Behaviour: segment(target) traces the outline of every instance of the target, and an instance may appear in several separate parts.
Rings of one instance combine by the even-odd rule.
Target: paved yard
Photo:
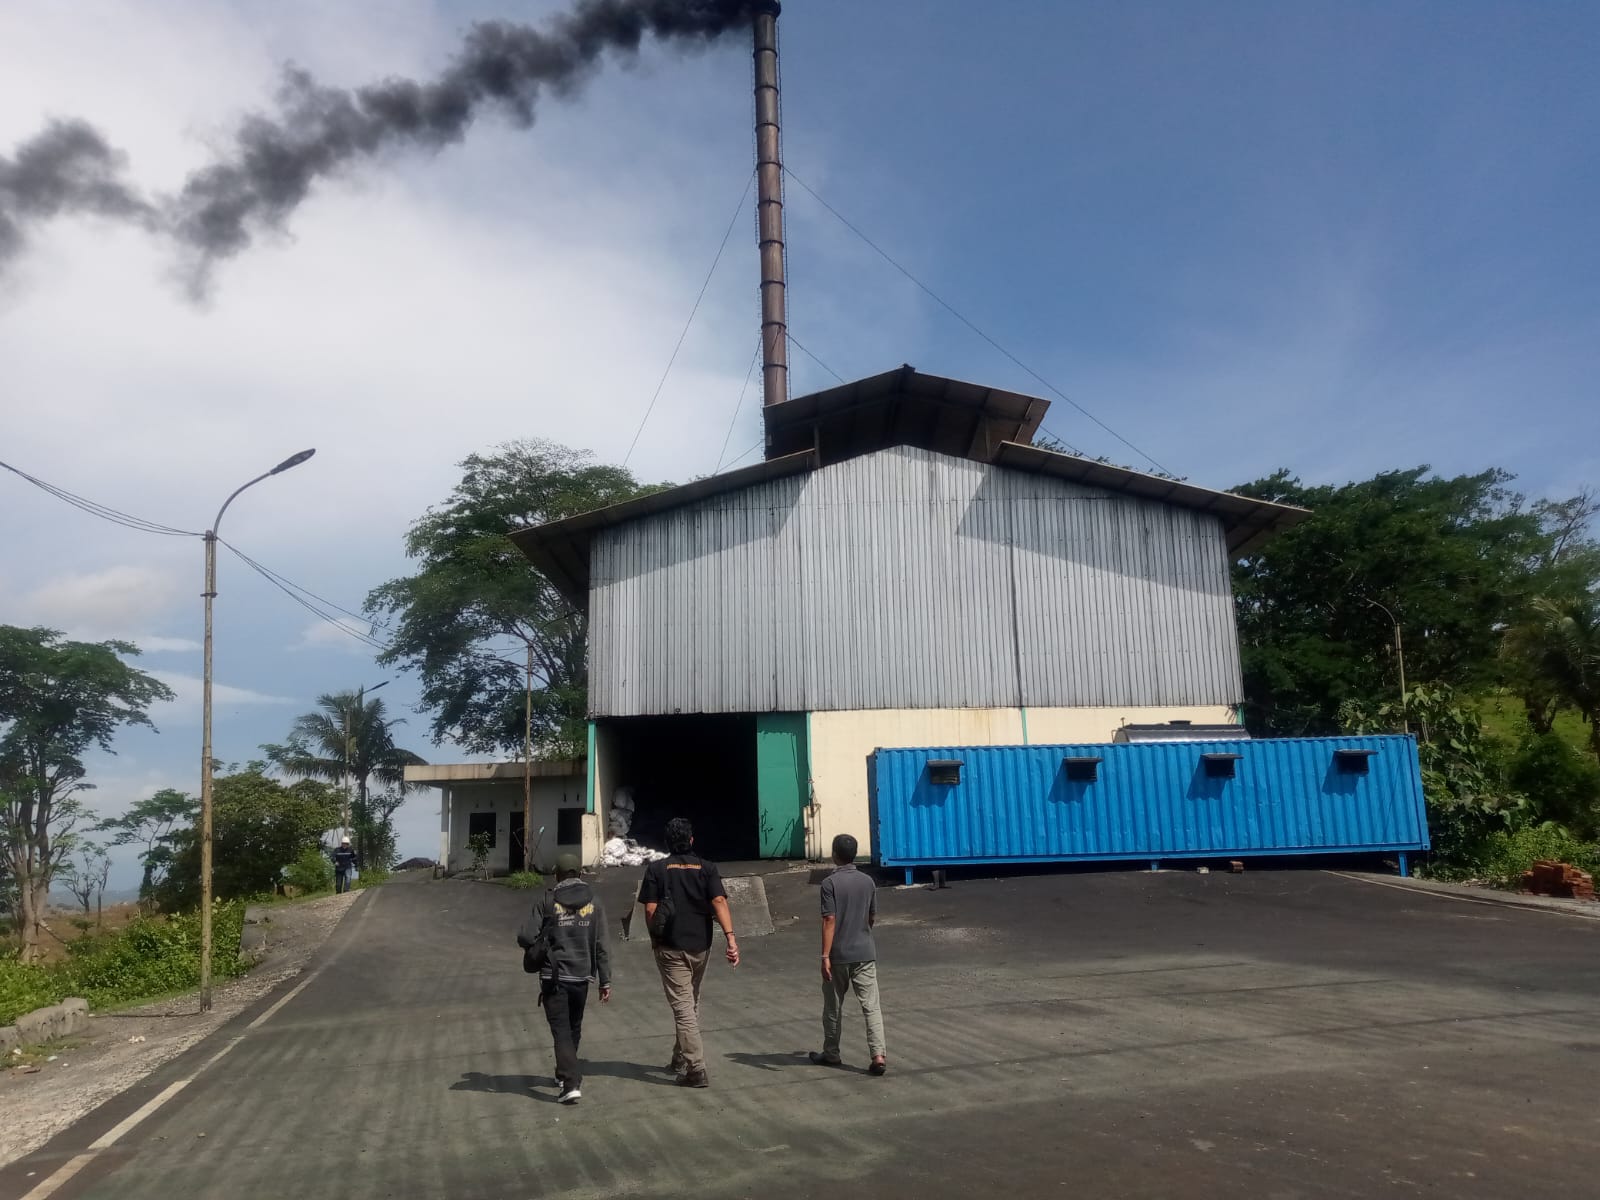
[[[659,1069],[671,1051],[670,1021],[643,942],[617,944],[617,1000],[587,1021],[585,1101],[573,1110],[553,1104],[548,1039],[511,937],[529,897],[480,884],[426,881],[395,884],[365,895],[328,942],[320,970],[278,1010],[261,1007],[0,1176],[0,1196],[24,1195],[68,1166],[56,1197],[374,1197],[823,1196],[846,1184],[859,1196],[956,1196],[999,1188],[1029,1195],[1250,1197],[1590,1195],[1600,1189],[1600,922],[1411,893],[1316,872],[1254,872],[1241,876],[1120,872],[962,882],[946,891],[890,890],[881,897],[880,951],[892,1070],[884,1080],[804,1063],[819,1034],[813,887],[803,873],[767,877],[779,933],[746,942],[742,968],[714,967],[706,988],[711,1090],[682,1091]],[[109,1147],[90,1154],[91,1143],[162,1093],[171,1098]],[[846,1037],[847,1058],[866,1062],[858,1018]],[[602,895],[626,896],[624,881],[605,881]]]

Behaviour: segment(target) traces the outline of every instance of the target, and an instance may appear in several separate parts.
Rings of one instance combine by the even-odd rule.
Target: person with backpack
[[[540,1001],[552,1034],[559,1104],[574,1104],[581,1098],[582,1076],[578,1056],[590,980],[598,979],[600,1003],[608,1004],[612,994],[610,964],[602,907],[592,888],[581,879],[579,859],[565,853],[557,859],[557,884],[538,901],[517,940],[524,950],[524,967],[540,977]]]
[[[690,821],[676,817],[665,827],[670,856],[648,866],[637,899],[645,905],[647,925],[667,1001],[673,1012],[676,1034],[672,1060],[667,1069],[676,1075],[680,1086],[703,1088],[710,1086],[699,1024],[701,985],[709,957],[713,915],[725,935],[727,962],[737,968],[740,958],[728,903],[718,867],[693,853],[693,831]]]
[[[350,839],[347,835],[341,838],[341,843],[332,855],[335,873],[335,894],[341,894],[350,890],[351,876],[356,868],[358,856],[351,846]]]

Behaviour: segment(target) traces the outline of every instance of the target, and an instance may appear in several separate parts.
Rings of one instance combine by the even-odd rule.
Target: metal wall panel
[[[835,711],[853,709],[1234,703],[1242,693],[1224,534],[1219,520],[1209,515],[1046,477],[901,446],[635,520],[597,535],[591,554],[589,706],[596,717],[681,712]]]
[[[1038,746],[975,746],[877,750],[868,765],[874,854],[883,865],[1169,858],[1426,849],[1429,844],[1416,746],[1409,736],[1293,738],[1212,742]],[[1218,752],[1239,754],[1234,778],[1208,778],[1201,756]],[[1063,759],[1099,756],[1098,778],[1092,782],[1069,781]],[[1336,766],[1336,749],[1372,750],[1367,774],[1346,773]],[[961,760],[960,783],[938,786],[930,780],[929,760]]]

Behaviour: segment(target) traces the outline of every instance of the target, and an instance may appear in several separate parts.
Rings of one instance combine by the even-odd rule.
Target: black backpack
[[[647,928],[653,944],[664,943],[671,929],[676,910],[673,883],[673,873],[663,867],[661,871],[662,880],[661,893],[654,912],[648,920]]]
[[[556,915],[556,904],[552,891],[546,891],[543,901],[545,915],[537,930],[529,933],[537,907],[531,911],[517,937],[518,942],[523,948],[523,968],[526,973],[538,974],[552,962],[552,949],[550,943],[550,934],[554,926]]]

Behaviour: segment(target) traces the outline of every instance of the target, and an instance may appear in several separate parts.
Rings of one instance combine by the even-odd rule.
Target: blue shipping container
[[[953,864],[1135,859],[1169,859],[1385,851],[1403,852],[1429,848],[1417,746],[1410,737],[1392,735],[1157,743],[878,749],[868,762],[875,854],[881,865],[909,868]]]

